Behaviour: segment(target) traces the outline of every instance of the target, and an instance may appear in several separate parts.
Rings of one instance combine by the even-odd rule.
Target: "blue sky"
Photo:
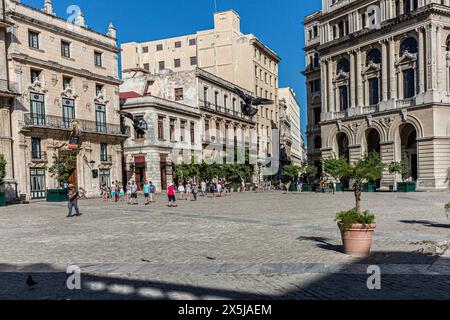
[[[111,20],[118,30],[118,37],[119,43],[135,41],[140,42],[193,33],[199,30],[209,29],[213,27],[213,14],[215,10],[214,0],[110,0],[53,0],[54,9],[59,17],[68,17],[66,11],[69,6],[74,4],[79,6],[84,13],[87,25],[96,31],[105,32]],[[291,86],[296,91],[298,99],[301,105],[302,125],[302,131],[305,132],[306,122],[305,80],[301,73],[305,65],[303,48],[304,44],[304,36],[302,23],[304,16],[321,8],[321,0],[217,0],[217,7],[218,11],[233,9],[238,12],[241,17],[241,28],[244,33],[253,33],[262,41],[281,56],[282,60],[279,70],[279,87]],[[21,0],[26,4],[38,8],[43,7],[44,0]]]

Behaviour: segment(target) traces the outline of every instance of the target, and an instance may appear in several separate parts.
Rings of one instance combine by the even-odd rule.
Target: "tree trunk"
[[[362,186],[361,182],[355,182],[354,185],[354,189],[356,204],[356,211],[358,218],[360,217],[361,213],[361,200]]]

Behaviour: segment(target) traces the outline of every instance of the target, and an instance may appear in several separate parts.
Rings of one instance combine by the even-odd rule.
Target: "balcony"
[[[101,162],[102,165],[112,165],[113,161],[112,155],[107,155],[106,157],[102,157],[100,162]]]
[[[61,130],[70,131],[71,129],[71,120],[66,119],[62,117],[45,115],[34,115],[29,113],[24,115],[23,124],[24,128],[40,128]],[[119,125],[114,124],[100,123],[93,121],[82,120],[76,119],[80,127],[81,132],[86,133],[91,133],[126,137],[130,136],[130,128],[128,127],[123,128]]]
[[[416,98],[414,97],[410,97],[412,98],[401,99],[403,100],[398,100],[396,103],[396,108],[402,108],[411,107],[416,105]]]
[[[41,163],[48,163],[48,157],[47,152],[44,151],[37,155],[32,154],[32,163],[38,164]]]
[[[212,104],[211,102],[206,102],[202,100],[200,100],[200,107],[205,110],[210,111],[208,112],[218,113],[222,115],[226,115],[232,117],[241,119],[246,121],[250,121],[254,122],[252,118],[243,114],[242,112],[233,110],[228,108],[225,108],[219,105]]]

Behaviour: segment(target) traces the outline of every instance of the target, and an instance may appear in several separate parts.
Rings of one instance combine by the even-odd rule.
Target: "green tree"
[[[315,166],[307,164],[308,163],[303,163],[302,166],[302,174],[304,178],[308,179],[311,177],[312,177],[316,176],[317,172],[317,168]]]
[[[401,177],[403,182],[407,179],[410,173],[410,171],[406,164],[402,161],[398,162],[394,162],[390,163],[388,167],[389,173],[397,175],[398,174],[400,174]]]
[[[63,183],[68,181],[70,176],[76,168],[71,164],[76,162],[76,156],[71,154],[60,155],[54,154],[53,157],[53,164],[48,169],[51,176],[57,180],[59,185]]]
[[[289,178],[290,183],[291,182],[296,180],[302,172],[302,167],[298,165],[294,164],[289,164],[291,165],[287,165],[283,166],[283,168],[282,172],[285,177]]]
[[[375,181],[381,179],[382,173],[386,165],[382,163],[379,156],[375,151],[353,163],[349,163],[345,157],[338,158],[334,157],[323,159],[323,165],[324,171],[331,175],[336,175],[347,178],[351,181],[353,181],[353,185],[356,205],[356,218],[361,219],[361,198],[363,183],[367,181]],[[333,173],[326,171],[328,170],[333,172]]]
[[[6,165],[7,163],[5,158],[3,154],[0,154],[0,186],[3,185],[4,181],[4,179],[6,176]]]

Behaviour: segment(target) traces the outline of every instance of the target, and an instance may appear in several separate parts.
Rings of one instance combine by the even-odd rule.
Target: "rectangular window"
[[[164,61],[160,61],[158,64],[159,66],[159,70],[164,70],[165,68],[165,62]]]
[[[106,132],[107,127],[106,124],[106,109],[105,105],[98,105],[98,103],[95,107],[96,113],[96,131],[100,133],[102,133]]]
[[[203,96],[205,108],[208,104],[208,87],[204,87],[204,91]]]
[[[30,72],[31,78],[31,82],[32,84],[36,82],[36,81],[40,79],[40,75],[41,71],[37,70],[31,69],[31,74]]]
[[[195,56],[191,57],[190,58],[190,62],[191,66],[196,65],[197,65],[197,57]]]
[[[175,101],[182,101],[184,97],[183,96],[183,88],[175,88]]]
[[[44,95],[35,93],[30,93],[30,101],[31,119],[34,125],[45,125],[45,110],[44,99]]]
[[[107,144],[105,143],[101,143],[100,158],[101,161],[106,162],[108,159],[107,148]]]
[[[71,87],[71,84],[72,78],[64,76],[63,77],[63,90],[67,90],[66,89]]]
[[[61,43],[61,54],[63,57],[70,58],[70,43],[66,41],[62,40]]]
[[[143,66],[144,69],[148,71],[149,71],[150,68],[148,63],[145,63]]]
[[[147,47],[142,47],[142,52],[144,53],[148,53],[149,52],[149,48]]]
[[[196,39],[190,39],[189,42],[189,46],[195,46],[196,44]]]
[[[348,86],[344,85],[339,87],[340,99],[340,105],[341,111],[347,110],[348,108]]]
[[[160,140],[164,140],[164,117],[162,116],[158,116],[158,139]]]
[[[232,108],[234,114],[236,111],[236,98],[233,98],[232,103]]]
[[[157,52],[158,51],[162,51],[163,49],[163,45],[162,44],[158,44],[156,47]]]
[[[205,138],[206,136],[209,141],[209,119],[205,119]]]
[[[414,69],[408,69],[403,71],[404,92],[404,98],[410,98],[415,96],[415,73]]]
[[[32,159],[41,159],[41,139],[39,138],[32,138]]]
[[[170,135],[170,141],[172,142],[176,141],[175,138],[175,126],[176,120],[174,119],[170,119],[170,131],[169,129]]]
[[[181,41],[176,41],[175,44],[175,48],[181,48]]]
[[[110,170],[108,169],[103,169],[99,170],[99,180],[100,186],[104,185],[109,186],[111,185],[110,174]]]
[[[379,103],[379,79],[377,78],[373,78],[369,79],[369,88],[370,102],[369,100],[370,105],[375,105]]]
[[[196,123],[192,122],[190,124],[190,130],[191,144],[194,145],[195,143],[195,124]]]
[[[185,140],[185,135],[186,125],[186,121],[181,121],[180,124],[180,142],[184,142]]]
[[[70,128],[72,122],[75,118],[75,110],[74,101],[73,99],[69,99],[63,98],[62,100],[63,116],[63,120],[65,128]]]
[[[219,107],[218,102],[218,98],[219,92],[215,91],[215,95],[214,100],[215,108],[217,111]]]
[[[181,60],[179,59],[174,59],[174,67],[177,68],[181,67]]]
[[[103,65],[102,60],[102,53],[100,52],[95,51],[94,54],[94,58],[95,66],[100,67],[104,66]]]
[[[39,33],[31,31],[29,31],[28,34],[29,43],[29,47],[36,49],[39,49]]]
[[[96,90],[96,96],[100,96],[98,95],[102,94],[103,90],[103,85],[98,84],[97,83],[95,88]]]
[[[144,137],[144,135],[142,133],[135,130],[134,137],[135,135],[135,139],[143,139]],[[143,116],[142,116],[135,116],[135,120],[138,122],[145,119],[144,118]]]
[[[228,104],[228,96],[226,95],[224,95],[224,107],[223,105],[225,112],[227,110]]]

